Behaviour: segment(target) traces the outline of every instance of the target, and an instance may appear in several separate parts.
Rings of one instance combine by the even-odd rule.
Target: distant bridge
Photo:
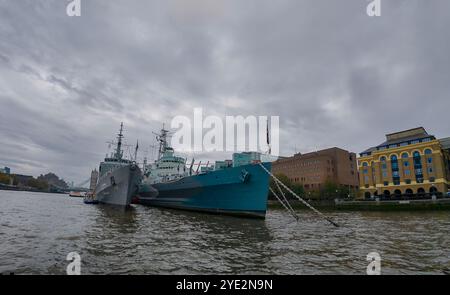
[[[79,187],[77,188],[82,187],[83,187],[90,182],[91,179],[89,177],[88,179],[74,186],[75,187]]]
[[[87,179],[80,183],[65,189],[60,187],[56,186],[53,185],[53,187],[59,190],[66,191],[66,192],[71,191],[79,191],[86,192],[90,189],[84,186],[90,182],[90,178]]]

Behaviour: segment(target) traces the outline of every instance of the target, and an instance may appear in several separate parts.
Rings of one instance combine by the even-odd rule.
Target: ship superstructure
[[[117,145],[115,151],[110,156],[105,158],[103,162],[100,163],[98,174],[98,181],[94,191],[95,198],[98,202],[108,204],[124,206],[130,205],[132,195],[136,194],[138,189],[141,178],[141,171],[135,161],[123,158],[122,142],[123,138],[123,123],[121,123],[121,127],[117,139]]]

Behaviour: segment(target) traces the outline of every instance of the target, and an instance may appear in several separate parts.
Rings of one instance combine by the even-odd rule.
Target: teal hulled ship
[[[231,161],[217,162],[214,168],[204,167],[200,170],[200,163],[195,173],[193,169],[194,161],[187,167],[185,158],[174,156],[174,149],[167,144],[167,130],[162,129],[157,138],[160,146],[157,160],[149,165],[145,165],[144,176],[137,195],[137,203],[146,205],[205,212],[265,218],[269,186],[269,175],[262,169],[257,159],[248,164],[240,165],[233,164]],[[270,171],[272,163],[263,163],[264,167]],[[246,153],[252,155],[257,153]]]

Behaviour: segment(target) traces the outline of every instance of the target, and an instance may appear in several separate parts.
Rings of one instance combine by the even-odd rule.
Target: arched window
[[[423,183],[423,173],[421,160],[421,156],[419,152],[417,151],[416,150],[413,154],[414,170],[417,184],[418,183]]]
[[[411,173],[410,168],[410,161],[408,160],[409,156],[409,154],[405,152],[406,153],[402,153],[401,157],[403,162],[403,167],[404,167],[403,171],[404,173],[404,177],[406,178],[410,177]]]
[[[391,166],[393,181],[394,185],[399,185],[400,183],[400,179],[398,163],[398,159],[396,155],[392,155],[391,158]]]
[[[363,174],[368,174],[368,169],[367,166],[368,168],[368,163],[367,162],[363,162],[362,164],[363,168]],[[366,177],[367,179],[367,176]]]

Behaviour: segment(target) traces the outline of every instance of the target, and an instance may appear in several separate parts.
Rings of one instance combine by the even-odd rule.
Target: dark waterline
[[[382,274],[443,274],[443,270],[450,268],[450,212],[332,212],[327,214],[334,218],[342,227],[336,228],[323,221],[307,209],[299,211],[301,221],[297,224],[288,213],[282,210],[269,210],[266,220],[247,219],[145,207],[136,205],[129,210],[121,210],[99,205],[84,205],[81,198],[71,198],[66,195],[23,192],[0,191],[0,273],[13,272],[17,274],[64,274],[69,262],[65,260],[68,253],[74,251],[82,256],[81,274],[365,274],[367,265],[366,257],[369,252],[380,252]]]

